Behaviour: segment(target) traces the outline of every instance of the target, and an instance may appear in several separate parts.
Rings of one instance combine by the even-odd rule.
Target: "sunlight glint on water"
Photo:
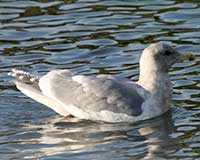
[[[83,0],[75,1],[27,1],[5,0],[0,2],[0,83],[0,159],[7,160],[35,159],[50,160],[64,159],[85,160],[91,159],[104,160],[154,159],[168,159],[191,160],[200,158],[200,78],[199,74],[200,34],[200,14],[199,10],[200,2],[192,1],[177,1],[173,0],[167,1],[158,0],[150,1],[118,1]],[[135,124],[101,124],[77,120],[69,121],[57,115],[49,109],[35,102],[18,92],[13,84],[3,81],[11,78],[6,75],[13,67],[39,74],[44,74],[51,69],[68,69],[81,74],[113,74],[134,80],[138,79],[138,63],[141,52],[147,45],[159,41],[163,41],[177,46],[181,51],[195,53],[198,60],[175,65],[170,72],[174,87],[173,107],[172,111],[158,118]]]

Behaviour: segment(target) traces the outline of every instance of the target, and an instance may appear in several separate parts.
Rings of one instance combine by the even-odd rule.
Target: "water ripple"
[[[199,69],[200,23],[199,19],[200,15],[199,9],[200,3],[196,1],[177,1],[173,0],[163,1],[159,0],[149,1],[142,0],[138,1],[105,0],[49,1],[40,0],[36,1],[29,0],[25,1],[3,0],[0,3],[0,72],[0,143],[0,157],[5,160],[14,159],[84,159],[173,159],[199,159],[200,117],[200,78]],[[44,74],[50,70],[57,69],[68,69],[81,74],[113,74],[134,80],[138,80],[139,66],[138,61],[142,51],[147,45],[159,41],[167,42],[178,47],[179,51],[197,54],[196,62],[187,62],[176,64],[170,71],[172,81],[174,85],[173,108],[169,113],[155,119],[136,124],[99,124],[75,119],[68,121],[58,116],[54,112],[19,93],[13,85],[5,81],[11,79],[5,74],[13,68],[24,69],[39,74]]]

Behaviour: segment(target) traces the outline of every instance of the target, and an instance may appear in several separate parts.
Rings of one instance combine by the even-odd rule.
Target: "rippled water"
[[[79,159],[112,160],[153,159],[174,159],[185,160],[200,159],[200,71],[199,67],[200,41],[200,2],[196,1],[154,0],[149,1],[143,0],[108,1],[94,0],[61,0],[57,1],[43,0],[32,1],[0,0],[0,111],[0,159],[5,160],[38,159],[47,160]],[[174,86],[174,94],[173,103],[176,107],[166,114],[155,119],[135,124],[100,124],[87,121],[73,120],[68,121],[42,105],[35,102],[18,92],[13,84],[2,81],[10,78],[5,74],[13,68],[24,69],[39,74],[43,74],[52,69],[66,68],[82,74],[114,74],[134,80],[138,79],[138,62],[141,50],[152,42],[165,41],[177,46],[180,50],[197,54],[197,60],[193,62],[187,62],[175,65],[170,72]]]

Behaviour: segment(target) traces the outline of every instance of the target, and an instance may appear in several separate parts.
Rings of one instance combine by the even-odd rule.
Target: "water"
[[[162,159],[170,159],[187,160],[200,159],[200,78],[199,74],[200,26],[200,14],[199,10],[200,2],[196,1],[178,1],[172,0],[168,1],[156,0],[148,1],[142,0],[109,1],[93,0],[51,1],[45,0],[31,1],[1,0],[0,5],[0,108],[0,159],[5,160],[39,159],[44,160],[61,160],[65,159],[84,160],[92,159],[99,160]],[[135,124],[106,124],[77,120],[66,120],[47,108],[31,100],[17,91],[14,85],[3,81],[11,78],[5,74],[13,68],[22,69],[39,74],[43,74],[52,69],[62,69],[66,68],[81,74],[113,74],[133,80],[138,80],[138,61],[142,50],[152,42],[164,41],[176,46],[182,51],[197,54],[197,61],[177,64],[169,71],[174,85],[173,110],[160,117]]]

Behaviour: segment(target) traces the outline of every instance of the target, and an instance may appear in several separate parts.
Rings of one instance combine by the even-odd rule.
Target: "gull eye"
[[[167,56],[169,56],[173,54],[171,51],[167,50],[167,52],[166,50],[164,54]]]

